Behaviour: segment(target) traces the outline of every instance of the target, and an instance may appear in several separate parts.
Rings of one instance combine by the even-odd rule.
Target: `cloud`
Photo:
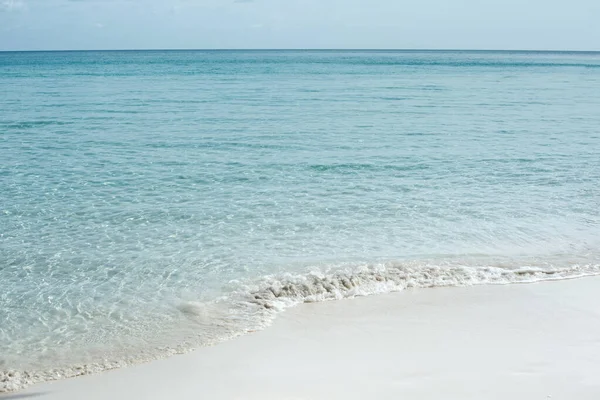
[[[3,11],[11,12],[24,10],[27,8],[26,3],[22,0],[0,0],[0,10]]]
[[[68,3],[76,3],[87,4],[108,3],[135,3],[135,0],[62,0]]]

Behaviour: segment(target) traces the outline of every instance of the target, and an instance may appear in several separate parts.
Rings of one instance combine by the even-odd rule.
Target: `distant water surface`
[[[277,311],[296,303],[399,290],[407,287],[515,282],[572,277],[600,273],[600,53],[332,51],[133,51],[129,52],[56,52],[0,53],[0,372],[0,391],[19,388],[30,382],[96,371],[150,359],[212,343],[264,326]]]

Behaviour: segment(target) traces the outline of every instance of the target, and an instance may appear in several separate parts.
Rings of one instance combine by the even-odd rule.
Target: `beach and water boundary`
[[[143,398],[152,400],[206,397],[216,399],[362,399],[367,397],[393,399],[402,396],[424,399],[569,399],[594,400],[600,393],[599,374],[600,342],[596,334],[600,328],[600,315],[597,308],[599,277],[516,285],[493,285],[472,287],[416,289],[403,292],[314,304],[304,304],[282,314],[270,328],[216,346],[203,348],[191,353],[111,372],[34,386],[22,392],[22,396],[54,400]]]
[[[349,270],[328,274],[314,272],[303,276],[289,276],[277,279],[270,277],[245,287],[246,292],[235,292],[227,299],[220,299],[216,304],[184,303],[178,306],[182,313],[200,321],[210,321],[209,326],[217,321],[218,328],[196,325],[197,332],[196,341],[192,338],[176,347],[146,349],[137,354],[130,349],[120,354],[111,354],[105,363],[76,364],[42,371],[3,371],[0,379],[2,392],[15,391],[36,383],[97,373],[159,359],[196,350],[201,346],[212,346],[258,330],[267,329],[281,312],[303,303],[314,303],[397,292],[414,289],[495,285],[528,284],[575,279],[600,275],[600,265],[576,265],[565,268],[554,268],[526,267],[512,270],[500,267],[441,266],[389,263],[385,264],[356,266]],[[218,310],[219,315],[211,314]],[[237,324],[230,321],[238,319]]]

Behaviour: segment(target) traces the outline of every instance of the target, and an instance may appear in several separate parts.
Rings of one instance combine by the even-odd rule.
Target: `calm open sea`
[[[155,358],[227,339],[268,324],[276,313],[293,304],[417,287],[517,282],[566,278],[600,273],[600,53],[337,51],[135,51],[127,52],[56,52],[0,53],[0,391],[19,388],[30,382],[91,372]]]

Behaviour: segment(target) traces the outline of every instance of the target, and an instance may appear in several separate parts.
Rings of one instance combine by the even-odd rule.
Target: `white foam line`
[[[258,329],[263,329],[270,325],[278,313],[303,302],[318,302],[400,291],[413,288],[449,287],[447,286],[501,285],[581,278],[588,276],[600,275],[600,264],[577,265],[561,268],[526,267],[515,269],[509,269],[492,266],[481,267],[438,265],[426,265],[415,263],[383,263],[358,266],[331,273],[324,273],[317,271],[301,275],[287,275],[280,277],[266,277],[252,285],[246,285],[218,302],[228,304],[231,319],[237,316],[243,325],[223,336],[209,343],[202,341],[203,345],[219,343]],[[6,370],[0,371],[0,393],[18,390],[35,383],[90,374],[163,358],[179,353],[189,352],[202,345],[197,346],[164,348],[157,351],[122,359],[42,371],[26,371]]]

